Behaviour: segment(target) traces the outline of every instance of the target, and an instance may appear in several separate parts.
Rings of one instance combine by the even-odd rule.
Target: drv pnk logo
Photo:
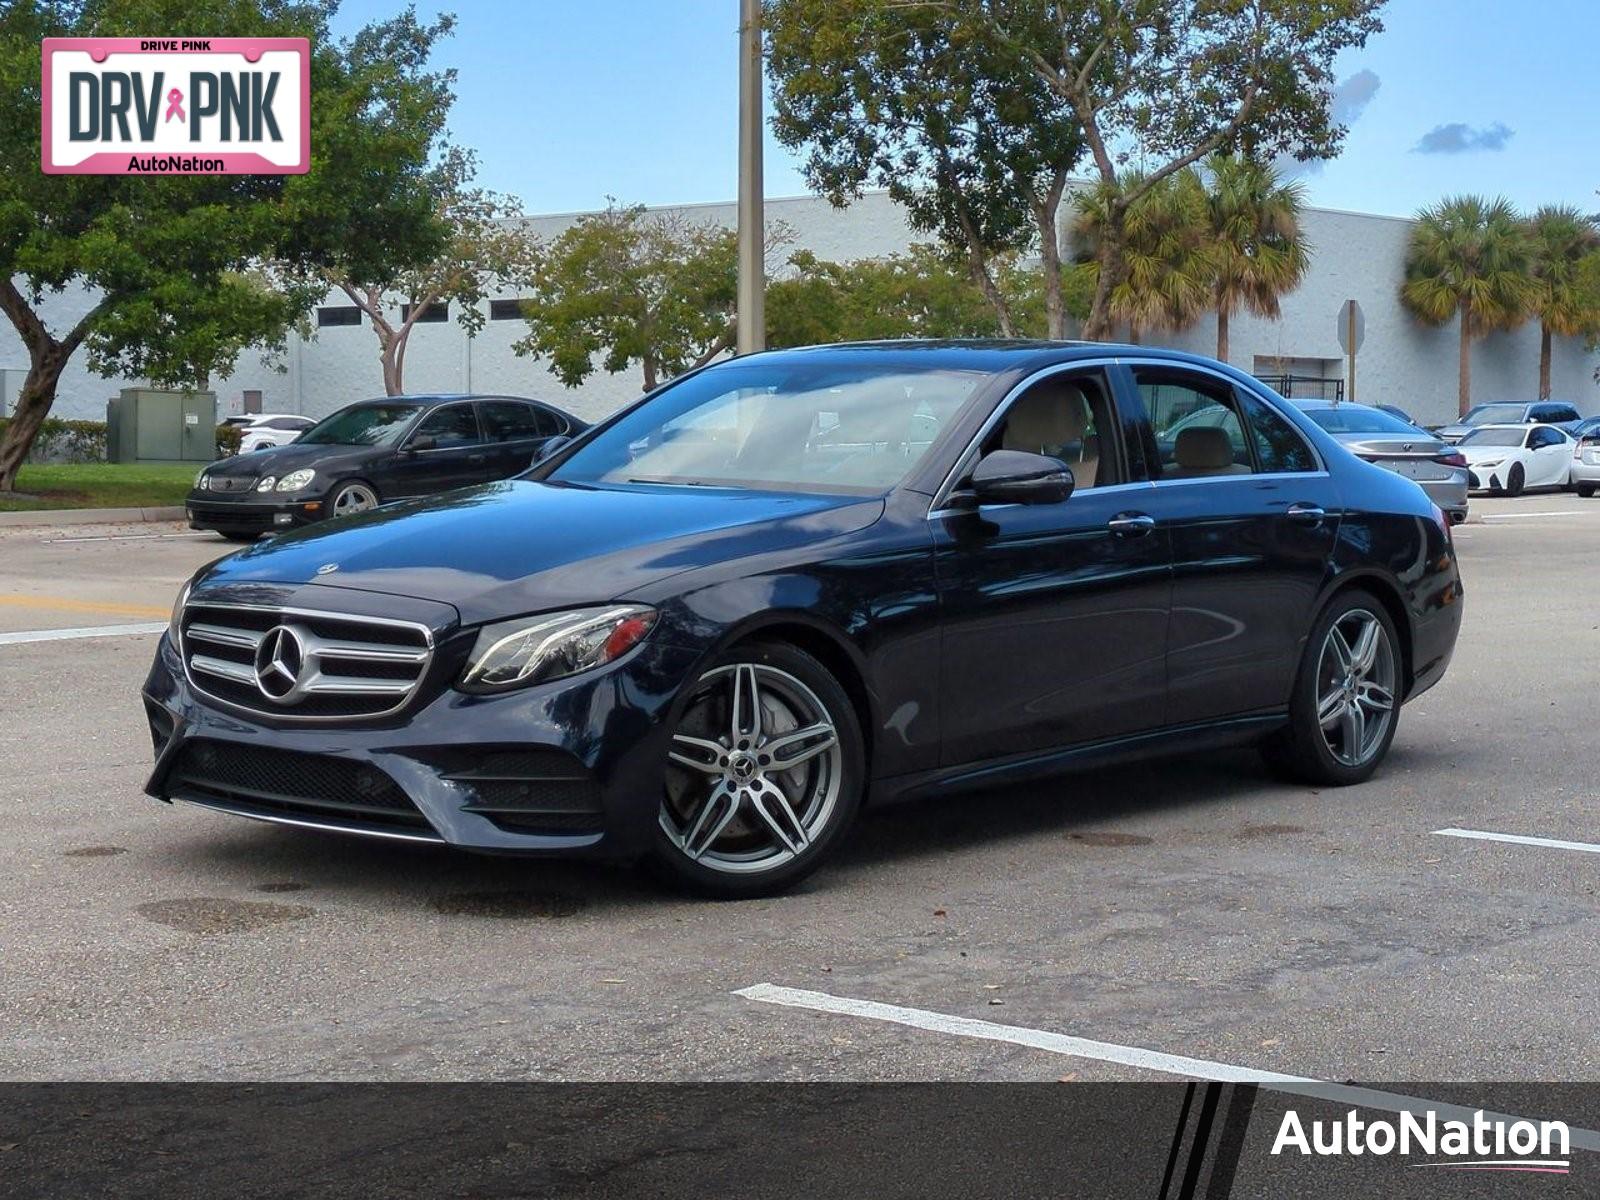
[[[309,171],[309,39],[300,38],[50,38],[42,45],[42,170],[54,174],[294,174]]]

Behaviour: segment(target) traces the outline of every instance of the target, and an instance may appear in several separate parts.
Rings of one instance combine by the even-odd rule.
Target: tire
[[[218,531],[220,537],[231,542],[246,544],[256,543],[262,535],[255,532],[238,532]]]
[[[1578,483],[1576,487],[1577,494],[1582,498],[1588,499],[1594,496],[1596,489],[1595,485],[1590,483]]]
[[[790,888],[818,868],[842,840],[860,808],[865,789],[866,758],[863,737],[851,699],[833,675],[811,655],[783,642],[750,642],[730,648],[692,686],[674,730],[650,859],[652,869],[675,886],[715,898],[736,899],[771,895]],[[785,744],[795,764],[781,772],[772,770],[764,750]],[[814,736],[794,738],[803,729],[816,729]],[[752,691],[758,700],[753,709],[747,703]]]
[[[1385,607],[1367,591],[1353,588],[1335,596],[1314,623],[1301,660],[1291,696],[1289,725],[1262,747],[1269,765],[1288,778],[1315,785],[1343,786],[1367,781],[1387,754],[1397,727],[1403,672],[1402,646]],[[1363,633],[1376,629],[1365,671],[1344,672],[1334,630],[1352,654],[1361,650]],[[1354,721],[1349,714],[1353,703],[1360,719]],[[1359,744],[1355,753],[1346,752],[1353,741]]]
[[[371,509],[381,503],[381,499],[375,487],[363,480],[353,479],[340,482],[330,492],[327,499],[325,516],[329,519],[351,515]]]
[[[1514,463],[1508,472],[1504,490],[1504,494],[1508,497],[1517,497],[1522,494],[1525,484],[1525,474],[1524,469],[1520,463]]]

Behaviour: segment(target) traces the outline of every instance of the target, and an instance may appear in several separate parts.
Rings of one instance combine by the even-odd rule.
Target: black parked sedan
[[[293,533],[206,567],[183,590],[143,691],[157,755],[150,793],[258,820],[488,851],[648,857],[678,881],[721,896],[765,894],[802,878],[837,847],[862,803],[927,791],[1011,786],[1060,769],[1155,753],[1258,743],[1278,767],[1318,784],[1352,784],[1372,774],[1394,737],[1401,704],[1440,680],[1456,642],[1463,598],[1448,521],[1414,482],[1357,459],[1294,407],[1249,377],[1206,359],[1140,348],[1056,343],[886,344],[767,352],[686,374],[555,453],[523,477]]]
[[[348,405],[309,429],[293,443],[219,461],[201,471],[185,504],[191,528],[216,531],[231,540],[252,542],[264,533],[364,511],[391,500],[412,498],[509,477],[525,470],[554,443],[584,430],[584,422],[552,406],[517,397],[438,395],[388,398]]]

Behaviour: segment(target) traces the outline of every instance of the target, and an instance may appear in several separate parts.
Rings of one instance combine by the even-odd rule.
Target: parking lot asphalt
[[[1247,751],[1098,772],[1035,787],[869,812],[840,860],[786,898],[722,905],[680,898],[623,869],[496,859],[276,829],[144,797],[150,749],[136,693],[160,623],[183,576],[231,546],[172,526],[0,530],[0,1076],[18,1079],[1097,1079],[1162,1077],[1191,1062],[1329,1080],[1593,1079],[1594,967],[1600,959],[1600,808],[1594,800],[1595,647],[1600,621],[1600,504],[1566,494],[1473,502],[1479,521],[1458,530],[1467,612],[1454,665],[1441,685],[1405,709],[1389,761],[1371,783],[1335,792],[1277,783]],[[10,635],[110,626],[115,634],[42,640]],[[1444,829],[1545,840],[1506,842],[1438,833]]]

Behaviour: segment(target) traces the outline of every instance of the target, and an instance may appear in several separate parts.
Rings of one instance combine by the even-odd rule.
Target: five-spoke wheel
[[[328,515],[335,518],[356,514],[376,507],[379,503],[378,495],[370,485],[360,481],[348,481],[338,486],[329,500]]]
[[[858,808],[862,786],[862,743],[853,708],[839,684],[814,658],[789,645],[747,645],[703,674],[690,693],[672,737],[659,820],[658,860],[677,877],[718,895],[760,895],[789,885],[815,867]]]
[[[1269,761],[1296,779],[1322,784],[1351,784],[1368,779],[1384,756],[1395,733],[1403,687],[1403,661],[1396,629],[1385,607],[1368,592],[1354,589],[1338,594],[1319,617],[1309,637],[1291,698],[1288,726],[1264,746]]]

